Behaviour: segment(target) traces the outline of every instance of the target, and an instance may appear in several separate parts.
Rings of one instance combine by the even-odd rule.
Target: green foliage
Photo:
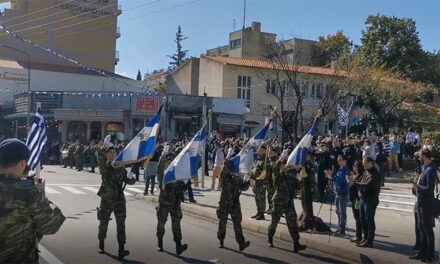
[[[182,30],[180,25],[179,24],[178,29],[176,34],[176,38],[174,41],[176,44],[176,50],[175,54],[167,56],[173,60],[170,63],[173,69],[178,67],[186,61],[187,57],[188,50],[184,50],[182,46],[182,42],[187,39],[187,37],[183,35]]]
[[[433,151],[432,151],[434,159],[440,159],[440,131],[435,131],[431,132],[423,133],[422,138],[423,140],[428,139],[428,138],[432,140],[433,147]]]
[[[329,35],[326,37],[320,36],[315,46],[314,46],[312,58],[315,65],[324,66],[329,64],[333,61],[337,60],[346,54],[349,54],[353,45],[352,41],[350,41],[348,37],[344,35],[343,31],[338,31],[333,35]]]

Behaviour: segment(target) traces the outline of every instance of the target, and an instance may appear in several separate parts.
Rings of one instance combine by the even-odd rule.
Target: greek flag
[[[308,153],[311,146],[312,141],[313,137],[317,134],[317,118],[316,117],[311,128],[301,140],[295,148],[288,158],[286,166],[299,166],[304,165],[305,161],[306,163]]]
[[[202,150],[205,145],[205,126],[203,126],[192,139],[175,158],[164,172],[163,184],[165,184],[181,180],[185,180],[193,178],[198,176],[198,171],[199,165],[201,161]]]
[[[263,142],[270,127],[271,121],[264,126],[255,136],[250,139],[239,153],[239,154],[230,160],[229,163],[230,173],[239,173],[246,174],[250,172],[254,163],[255,154],[258,149]]]
[[[37,167],[41,160],[43,147],[44,147],[47,141],[47,136],[46,127],[44,122],[44,118],[41,112],[41,108],[37,106],[37,110],[35,114],[32,118],[31,127],[28,134],[26,144],[30,151],[30,157],[27,164],[33,172]]]
[[[157,138],[159,132],[160,118],[162,107],[161,105],[156,116],[151,119],[146,125],[130,143],[125,147],[123,151],[119,153],[114,162],[115,165],[123,165],[135,163],[151,158],[154,154]]]
[[[347,126],[351,115],[352,113],[353,102],[352,102],[347,112],[344,109],[340,104],[337,104],[338,121],[341,126]]]

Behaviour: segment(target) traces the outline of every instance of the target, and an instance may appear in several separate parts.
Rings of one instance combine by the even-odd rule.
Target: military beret
[[[26,144],[19,140],[14,138],[10,139],[8,139],[1,142],[0,145],[0,161],[4,162],[11,161],[28,160],[30,156],[30,151]]]

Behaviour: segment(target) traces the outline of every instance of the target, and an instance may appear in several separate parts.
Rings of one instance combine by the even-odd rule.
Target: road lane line
[[[128,192],[124,191],[125,196],[131,196],[134,195]]]
[[[47,186],[45,186],[45,192],[49,194],[60,194],[60,192],[56,191],[57,190],[51,188]]]
[[[82,187],[82,188],[90,191],[94,193],[98,193],[99,189],[95,187],[84,187],[86,186]]]
[[[41,257],[42,258],[50,264],[64,264],[56,257],[40,244],[39,243],[39,248],[40,252],[39,254]]]
[[[143,192],[145,191],[141,190],[134,188],[126,188],[127,190],[137,193],[145,193]]]
[[[60,188],[62,188],[74,194],[85,194],[85,193],[76,189],[72,187],[66,186],[60,186]]]

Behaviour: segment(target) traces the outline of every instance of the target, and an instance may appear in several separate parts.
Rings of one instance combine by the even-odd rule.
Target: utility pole
[[[206,131],[204,128],[203,132],[205,140],[203,141],[204,143],[202,147],[202,188],[205,188],[205,177],[206,159]],[[205,91],[205,86],[204,89],[204,95],[202,107],[203,122],[203,126],[205,126],[207,121],[207,117],[206,119],[207,113],[207,95]]]
[[[244,5],[243,20],[243,29],[245,29],[245,28],[246,22],[245,24],[246,20],[246,0],[244,0]]]

